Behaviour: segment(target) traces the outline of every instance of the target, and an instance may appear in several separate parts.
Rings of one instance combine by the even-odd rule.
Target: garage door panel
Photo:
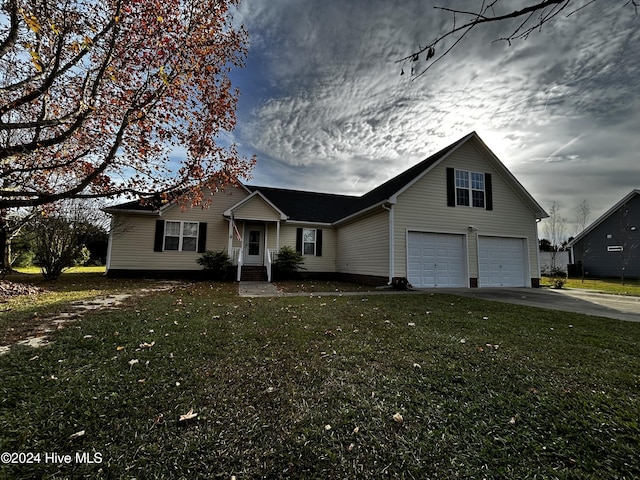
[[[496,237],[486,237],[478,236],[479,282],[479,287],[524,287],[526,283],[526,257],[525,240],[518,238]]]
[[[447,234],[438,234],[422,232],[408,232],[408,279],[412,285],[420,287],[443,287],[466,286],[465,264],[466,254],[463,235]]]

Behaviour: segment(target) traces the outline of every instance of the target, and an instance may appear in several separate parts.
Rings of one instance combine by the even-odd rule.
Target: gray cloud
[[[636,49],[640,42],[639,21],[631,9],[600,0],[569,18],[562,17],[525,41],[491,43],[514,26],[502,25],[476,31],[422,78],[410,82],[410,64],[402,77],[396,60],[449,26],[450,17],[423,0],[396,2],[383,1],[293,0],[248,0],[241,6],[241,16],[249,29],[252,44],[249,62],[259,61],[265,93],[239,120],[238,140],[260,158],[255,174],[257,183],[343,193],[363,193],[474,129],[542,204],[558,201],[570,216],[581,199],[588,199],[596,216],[640,184],[638,164],[640,112],[640,62]]]

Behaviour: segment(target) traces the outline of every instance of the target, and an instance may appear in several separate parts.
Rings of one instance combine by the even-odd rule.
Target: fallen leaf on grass
[[[186,414],[180,415],[179,420],[179,422],[182,422],[190,420],[197,417],[198,414],[193,412],[193,409],[190,409]]]
[[[397,423],[403,423],[403,416],[399,413],[395,413],[392,418]]]
[[[353,433],[354,434],[358,434],[359,432],[359,428],[357,425],[353,430],[352,434]]]
[[[126,347],[122,346],[117,346],[116,349],[117,351],[121,351]]]
[[[77,438],[81,437],[85,435],[85,430],[81,430],[69,436],[69,440],[73,440]]]
[[[139,348],[144,349],[150,349],[155,345],[155,341],[153,341],[150,343],[144,342],[139,344]]]

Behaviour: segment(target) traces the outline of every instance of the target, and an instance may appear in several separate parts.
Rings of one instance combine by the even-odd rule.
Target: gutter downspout
[[[388,284],[391,285],[392,283],[395,271],[395,266],[394,255],[395,251],[394,228],[394,204],[389,202],[389,206],[382,204],[382,208],[389,212],[389,269]]]
[[[108,239],[107,253],[106,258],[106,263],[105,274],[108,274],[108,272],[110,268],[112,248],[113,232],[115,227],[114,226],[115,222],[114,217],[116,216],[112,215],[111,217],[110,228]]]
[[[541,278],[540,259],[540,246],[538,230],[538,227],[539,223],[543,220],[540,218],[536,220],[536,237],[535,235],[536,243],[535,249],[537,261],[537,276],[539,282]],[[531,284],[530,287],[532,286]]]

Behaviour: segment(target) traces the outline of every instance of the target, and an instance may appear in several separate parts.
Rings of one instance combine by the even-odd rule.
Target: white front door
[[[263,265],[264,229],[263,227],[257,226],[247,226],[246,228],[244,244],[244,263],[247,265]]]

